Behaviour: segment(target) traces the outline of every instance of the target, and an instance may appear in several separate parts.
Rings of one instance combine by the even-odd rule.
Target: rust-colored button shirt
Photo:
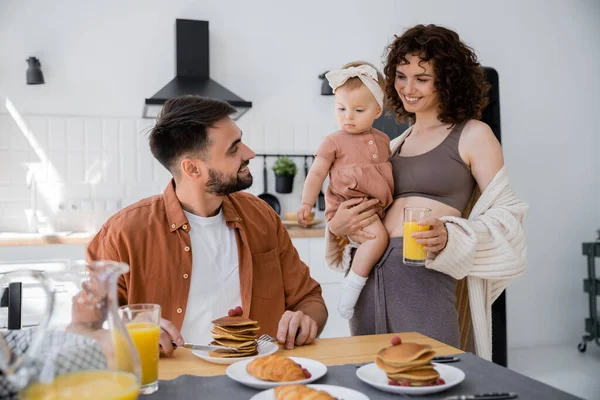
[[[175,192],[174,181],[171,181],[163,194],[144,199],[120,211],[109,219],[87,247],[87,260],[114,260],[130,264],[130,272],[120,277],[118,284],[119,304],[148,303],[161,304],[163,317],[171,321],[180,330],[184,319],[185,311],[195,304],[187,304],[192,271],[192,254],[188,222]],[[309,269],[301,260],[277,214],[263,201],[248,193],[238,192],[224,197],[222,208],[227,226],[234,229],[238,250],[241,298],[244,315],[259,322],[260,332],[275,336],[280,318],[286,310],[301,311],[313,318],[321,331],[325,324],[328,315],[319,284],[310,276]]]

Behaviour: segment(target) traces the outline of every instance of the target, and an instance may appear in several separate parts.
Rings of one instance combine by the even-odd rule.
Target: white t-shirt
[[[227,227],[223,213],[222,208],[216,216],[205,218],[184,211],[189,222],[192,254],[192,270],[188,300],[181,333],[186,342],[198,344],[208,344],[213,340],[210,331],[212,327],[211,321],[227,314],[228,310],[237,306],[241,306],[241,293],[240,289],[238,251],[234,230]]]

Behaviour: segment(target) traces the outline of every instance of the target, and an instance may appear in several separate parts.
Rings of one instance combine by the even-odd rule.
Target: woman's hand
[[[429,219],[425,219],[418,222],[419,226],[430,226],[430,230],[412,234],[413,238],[417,239],[417,243],[425,245],[424,250],[434,253],[439,252],[445,248],[448,238],[448,232],[444,223],[440,220],[436,218]]]
[[[351,236],[355,238],[361,238],[365,240],[370,240],[375,238],[375,236],[364,231],[362,229],[372,224],[379,218],[374,207],[380,201],[376,199],[366,200],[363,198],[356,198],[341,203],[333,218],[329,221],[328,225],[330,232],[337,236]]]

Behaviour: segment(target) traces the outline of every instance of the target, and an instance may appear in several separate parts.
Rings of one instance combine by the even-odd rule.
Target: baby
[[[360,244],[354,256],[351,269],[342,283],[342,294],[339,301],[338,310],[343,318],[350,319],[354,312],[354,308],[370,272],[383,254],[388,244],[388,234],[382,222],[386,208],[392,203],[393,181],[391,165],[388,160],[391,154],[389,138],[382,132],[372,127],[374,121],[382,114],[384,98],[384,78],[370,63],[354,62],[345,65],[341,70],[331,71],[325,75],[335,94],[335,114],[340,130],[327,136],[315,153],[316,157],[305,182],[302,198],[302,205],[297,214],[298,224],[307,225],[309,215],[324,181],[329,173],[330,178],[325,197],[326,203],[325,218],[327,222],[334,216],[341,202],[355,198],[378,199],[377,213],[380,218],[363,230],[376,236]],[[349,238],[356,243],[361,241],[357,238]]]

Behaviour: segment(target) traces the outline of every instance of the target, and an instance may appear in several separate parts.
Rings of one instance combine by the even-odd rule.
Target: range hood
[[[192,20],[176,19],[176,77],[150,98],[146,98],[143,114],[143,118],[155,118],[165,102],[171,98],[187,94],[193,94],[225,101],[238,110],[231,118],[237,119],[252,107],[252,102],[246,101],[211,79],[209,73],[209,22]]]

